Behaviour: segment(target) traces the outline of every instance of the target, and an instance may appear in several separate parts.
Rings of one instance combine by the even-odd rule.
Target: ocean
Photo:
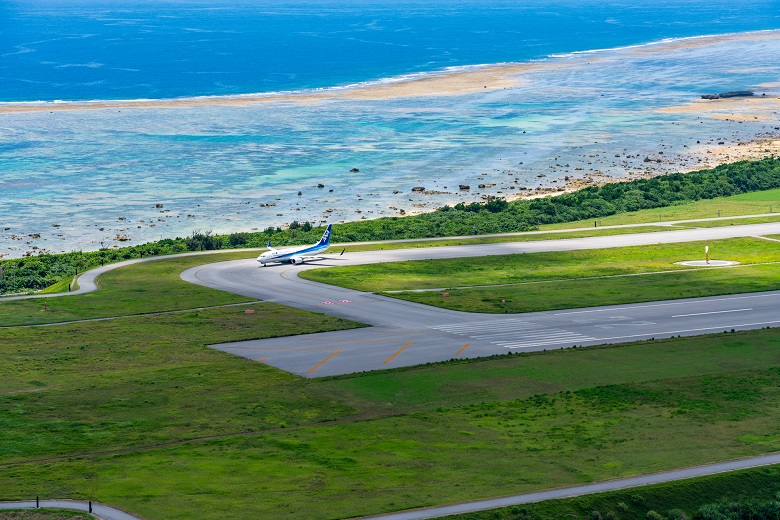
[[[624,0],[443,0],[382,2],[369,0],[299,2],[282,0],[237,1],[81,0],[5,0],[0,5],[0,101],[32,101],[161,98],[240,94],[334,87],[471,65],[544,59],[550,55],[647,43],[664,39],[780,28],[780,1],[755,3],[745,0],[659,0],[647,3]]]
[[[391,4],[368,0],[314,3],[206,1],[28,1],[0,3],[0,255],[20,256],[29,252],[85,250],[189,234],[194,230],[244,231],[309,219],[315,224],[427,211],[446,203],[518,194],[521,189],[550,188],[590,175],[613,177],[646,174],[646,157],[664,155],[654,174],[707,165],[705,146],[746,142],[775,131],[765,106],[752,105],[735,116],[704,114],[686,106],[704,93],[753,88],[773,98],[778,91],[780,2],[661,0],[645,6],[626,1],[396,1]],[[501,64],[514,72],[479,88],[459,88],[471,72]],[[455,78],[407,96],[392,90],[412,79]],[[99,103],[114,100],[178,100],[179,105],[151,104],[85,108],[77,102]],[[263,102],[240,102],[258,93],[269,99]],[[426,186],[423,196],[410,193],[411,186]],[[467,193],[456,189],[460,183],[473,186]]]

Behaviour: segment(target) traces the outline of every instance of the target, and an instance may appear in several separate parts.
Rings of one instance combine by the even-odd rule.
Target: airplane
[[[322,237],[318,243],[310,246],[278,250],[272,248],[269,239],[267,247],[269,251],[263,253],[257,257],[257,261],[264,267],[269,263],[276,262],[280,263],[301,264],[307,259],[315,259],[323,258],[319,255],[330,246],[330,237],[332,224],[329,224],[326,229]],[[339,254],[343,255],[345,249]]]

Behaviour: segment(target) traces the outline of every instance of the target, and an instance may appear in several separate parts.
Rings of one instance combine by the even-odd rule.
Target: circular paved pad
[[[716,267],[737,265],[740,263],[736,261],[714,260],[710,260],[708,263],[704,260],[697,260],[693,261],[686,261],[676,262],[677,265],[690,266],[703,266]]]

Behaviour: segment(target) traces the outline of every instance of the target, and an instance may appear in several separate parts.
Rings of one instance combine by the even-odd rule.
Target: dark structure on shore
[[[701,96],[702,99],[709,99],[709,100],[726,98],[737,97],[750,97],[754,95],[754,92],[750,91],[730,91],[725,93],[713,94],[706,94]]]

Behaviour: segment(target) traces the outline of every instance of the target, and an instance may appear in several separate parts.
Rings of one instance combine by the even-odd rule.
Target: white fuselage
[[[330,236],[332,228],[330,223],[326,229],[319,242],[309,246],[304,246],[296,248],[289,248],[282,250],[275,250],[270,247],[270,239],[267,246],[270,250],[257,257],[257,261],[264,266],[268,263],[272,262],[298,264],[303,263],[305,258],[317,257],[329,247],[330,243]]]
[[[300,248],[295,248],[280,250],[273,250],[262,253],[256,260],[262,264],[277,262],[283,263],[287,262],[295,264],[303,262],[305,258],[316,257],[327,249],[329,245],[317,245]]]

